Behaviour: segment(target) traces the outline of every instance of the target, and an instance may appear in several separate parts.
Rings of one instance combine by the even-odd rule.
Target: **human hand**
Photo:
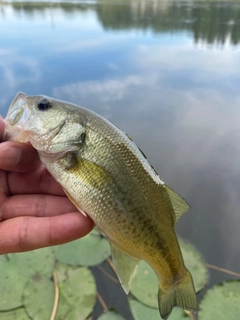
[[[52,177],[40,162],[37,151],[29,144],[24,144],[11,141],[0,143],[0,254],[32,250],[38,248],[60,244],[82,237],[91,231],[93,227],[93,223],[91,219],[82,215],[70,201],[66,196],[61,187]],[[5,126],[4,121],[0,118],[0,142],[1,142]]]

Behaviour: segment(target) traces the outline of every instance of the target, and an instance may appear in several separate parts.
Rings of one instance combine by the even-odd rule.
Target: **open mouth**
[[[18,93],[12,102],[9,109],[6,119],[7,122],[12,126],[23,124],[27,121],[27,119],[29,116],[28,102],[27,100],[28,96],[26,94],[22,93]]]
[[[16,140],[20,142],[27,142],[29,139],[29,132],[27,132],[24,128],[26,122],[29,117],[30,113],[28,106],[27,98],[28,96],[22,93],[18,93],[20,94],[17,94],[10,107],[7,115],[5,119],[4,120],[6,124],[5,129],[4,136],[4,140]]]

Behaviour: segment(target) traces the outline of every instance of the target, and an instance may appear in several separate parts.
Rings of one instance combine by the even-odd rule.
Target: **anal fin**
[[[131,284],[137,272],[138,267],[140,260],[137,259],[129,255],[121,250],[112,243],[110,242],[111,251],[112,255],[112,260],[115,266],[117,275],[122,286],[127,295],[128,294],[130,290]]]

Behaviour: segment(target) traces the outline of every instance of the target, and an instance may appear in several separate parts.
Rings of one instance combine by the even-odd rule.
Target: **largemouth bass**
[[[29,96],[23,93],[18,93],[12,103],[5,119],[6,125],[6,139],[25,143],[29,141],[38,152],[42,162],[56,180],[60,183],[69,199],[74,203],[81,213],[89,215],[100,231],[104,233],[109,240],[112,256],[120,282],[124,290],[128,294],[140,260],[145,260],[154,270],[158,278],[159,293],[158,297],[160,316],[166,320],[174,307],[179,306],[185,309],[192,310],[197,310],[197,303],[195,291],[191,275],[185,266],[174,229],[177,219],[190,208],[185,200],[172,190],[168,185],[163,182],[142,153],[129,136],[105,119],[90,110],[69,103],[44,96]]]

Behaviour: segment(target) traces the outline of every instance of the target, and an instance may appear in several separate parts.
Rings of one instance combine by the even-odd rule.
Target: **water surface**
[[[240,91],[240,2],[210,1],[107,1],[100,1],[48,2],[0,2],[0,112],[4,117],[12,99],[18,91],[34,94],[44,94],[76,103],[96,111],[130,134],[148,157],[165,182],[181,194],[191,205],[191,211],[179,220],[177,232],[193,243],[202,253],[208,263],[240,272],[240,195]],[[223,273],[211,272],[210,285],[231,278]]]

